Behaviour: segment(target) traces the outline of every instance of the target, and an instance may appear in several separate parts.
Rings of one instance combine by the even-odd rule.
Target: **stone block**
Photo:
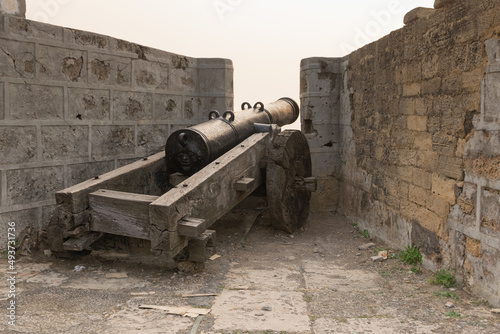
[[[30,209],[20,210],[16,211],[12,211],[4,213],[0,213],[0,240],[5,244],[1,246],[1,249],[5,249],[7,245],[7,232],[8,234],[7,224],[14,221],[16,229],[16,237],[19,237],[24,230],[29,227],[34,228],[40,227],[40,208],[32,208]]]
[[[396,174],[400,179],[405,181],[411,183],[413,179],[413,168],[411,167],[400,166],[396,166]]]
[[[434,12],[434,9],[430,8],[418,7],[412,10],[405,15],[403,21],[405,25],[408,24],[417,20],[428,16]]]
[[[110,120],[110,90],[103,90],[80,88],[68,88],[68,113],[67,117],[70,119],[89,120]]]
[[[117,158],[115,157],[133,156],[135,152],[135,133],[134,126],[104,125],[92,126],[91,144],[92,146],[91,158],[101,160],[104,157],[110,157]]]
[[[486,188],[482,190],[481,199],[481,210],[480,214],[481,226],[481,232],[493,237],[500,238],[500,191]]]
[[[425,206],[428,197],[432,195],[430,191],[423,188],[412,185],[410,185],[409,188],[409,192],[408,199],[413,202],[422,206]]]
[[[454,205],[456,201],[455,188],[455,181],[451,179],[435,174],[433,174],[432,179],[432,193],[436,194],[448,202],[449,204]]]
[[[85,51],[72,49],[67,49],[59,47],[44,45],[40,45],[37,54],[37,61],[40,68],[39,72],[41,80],[51,80],[75,82],[87,82],[87,54]]]
[[[341,84],[340,59],[336,58],[311,58],[302,60],[301,64],[300,83],[300,91],[310,93],[325,93],[325,95],[330,95],[333,91],[340,90]]]
[[[135,157],[133,158],[117,159],[117,163],[116,168],[120,168],[121,167],[137,161],[142,159],[143,158],[139,158]]]
[[[178,68],[170,68],[170,86],[169,90],[173,92],[182,92],[194,94],[196,92],[198,85],[197,86],[198,79],[197,75],[198,71],[197,68],[184,68],[186,69]]]
[[[389,151],[389,157],[388,157],[390,161],[397,165],[408,166],[415,166],[417,159],[417,151],[403,148],[404,149],[394,149]],[[380,155],[379,161],[383,161],[388,158],[384,155]],[[386,149],[382,147],[376,147],[378,152],[380,148],[382,151],[386,151]]]
[[[113,102],[113,120],[133,120],[137,121],[142,120],[152,120],[152,112],[153,102],[152,104],[153,97],[151,93],[120,91],[114,91],[112,100]]]
[[[211,110],[217,110],[222,113],[228,110],[233,110],[232,99],[228,99],[223,97],[184,97],[184,121],[191,125],[200,123],[208,120],[208,115]]]
[[[89,53],[89,62],[90,66],[89,71],[89,82],[95,84],[100,84],[124,86],[130,87],[132,78],[131,72],[132,70],[132,59],[127,57],[122,57],[105,54]]]
[[[6,172],[7,180],[7,194],[6,205],[12,205],[33,204],[33,203],[42,201],[55,200],[54,193],[59,190],[63,189],[63,170],[62,166],[56,166],[52,167],[44,167],[23,169],[9,170]]]
[[[496,72],[494,73],[487,73],[484,82],[484,113],[485,121],[489,122],[493,122],[500,123],[500,72]]]
[[[143,59],[133,60],[134,64],[134,81],[133,85],[147,89],[158,90],[167,90],[169,81],[169,69],[168,64],[156,62],[141,60]]]
[[[153,98],[154,102],[153,108],[154,120],[163,120],[178,121],[182,119],[182,96],[178,95],[155,94]]]
[[[339,190],[339,182],[336,178],[330,177],[318,178],[317,183],[318,188],[316,192],[312,193],[310,206],[312,211],[332,211],[336,210],[338,204]]]
[[[164,150],[165,144],[169,134],[169,125],[164,125],[159,124],[155,125],[139,125],[137,129],[137,147],[136,156],[147,156]]]
[[[430,133],[417,131],[412,133],[413,145],[414,148],[421,151],[431,151],[433,148],[433,143],[432,136]]]
[[[442,8],[451,4],[456,1],[454,0],[435,0],[434,4],[434,8],[437,9]]]
[[[228,93],[232,92],[232,80],[228,81],[228,72],[226,69],[217,69],[203,68],[198,68],[198,90],[204,94]],[[232,77],[232,72],[233,71],[229,72]]]
[[[437,94],[439,94],[441,87],[442,79],[438,77],[429,80],[423,81],[422,84],[421,91],[422,95]]]
[[[441,174],[447,177],[460,181],[464,179],[464,163],[462,158],[456,157],[451,157],[443,155],[439,157],[438,169]]]
[[[89,156],[89,126],[43,126],[41,131],[42,137],[42,157],[44,161],[67,160],[78,158],[84,158]]]
[[[422,78],[425,79],[431,79],[435,78],[438,74],[439,64],[439,56],[435,54],[428,54],[430,55],[426,55],[422,61]]]
[[[445,229],[446,222],[446,218],[439,217],[438,215],[424,207],[417,207],[414,218],[422,227],[430,231],[440,237],[443,237],[446,232]]]
[[[110,171],[114,169],[114,160],[105,161],[86,163],[68,165],[67,172],[68,187],[77,184],[86,180],[91,179]]]
[[[441,132],[436,132],[432,134],[432,150],[436,152],[441,155],[454,156],[457,148],[457,137],[448,134],[444,132],[440,131]]]
[[[40,221],[40,225],[41,229],[46,229],[51,219],[55,213],[57,206],[58,205],[48,205],[42,207],[42,216]]]
[[[72,43],[81,46],[94,48],[99,49],[105,49],[103,50],[109,49],[109,37],[107,36],[85,31],[70,29],[64,29],[65,43]]]
[[[420,95],[421,87],[421,83],[419,82],[416,83],[406,84],[403,85],[403,96],[405,97],[412,96],[416,96]]]
[[[26,1],[24,0],[2,0],[4,1],[0,1],[0,14],[14,15],[15,16],[25,17],[26,9]]]
[[[63,97],[64,95],[62,87],[18,84],[10,84],[10,118],[15,119],[38,119],[42,120],[47,119],[63,119]]]
[[[426,116],[413,116],[411,115],[407,117],[407,125],[409,130],[416,131],[427,131],[427,125],[428,117]]]
[[[301,118],[305,120],[311,120],[315,123],[321,123],[326,124],[337,123],[340,111],[339,98],[336,94],[335,96],[313,97],[302,97],[301,102]]]
[[[35,162],[37,159],[37,134],[36,127],[32,126],[0,126],[0,147],[1,165],[26,163]]]
[[[481,257],[482,253],[482,250],[481,241],[466,236],[465,243],[465,247],[466,253],[467,253],[475,257]]]
[[[412,182],[413,184],[426,190],[430,190],[432,185],[432,174],[426,170],[424,169],[418,168],[414,168],[413,171],[412,178]]]
[[[24,78],[33,79],[35,76],[35,45],[34,43],[9,40],[0,38],[0,44],[3,50],[0,54],[0,76],[14,78]]]
[[[35,38],[40,40],[42,39],[59,42],[63,42],[63,28],[59,26],[47,24],[40,22],[28,20],[18,17],[6,17],[7,23],[7,27],[9,34],[12,34],[22,36],[26,38]]]
[[[445,200],[438,196],[428,193],[428,195],[426,199],[425,207],[432,212],[438,215],[439,217],[444,218],[448,217],[448,216],[450,212],[450,204]]]

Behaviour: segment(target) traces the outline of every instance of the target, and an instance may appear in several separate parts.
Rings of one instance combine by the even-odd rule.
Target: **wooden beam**
[[[265,156],[270,139],[269,134],[259,133],[253,135],[234,148],[187,179],[180,185],[170,190],[150,205],[151,235],[152,251],[161,253],[170,249],[164,247],[175,247],[176,245],[168,245],[161,235],[167,232],[178,232],[178,223],[184,216],[190,216],[206,220],[207,228],[255,190],[263,181],[258,162]],[[251,178],[255,180],[246,191],[237,191],[234,181],[242,178]]]
[[[206,229],[206,221],[203,219],[199,219],[185,216],[178,224],[178,229],[177,231],[179,235],[193,238],[201,236]]]
[[[60,191],[56,192],[56,199],[57,203],[62,205],[65,211],[75,214],[83,211],[88,208],[89,204],[88,195],[93,192],[99,189],[105,189],[128,192],[137,192],[151,194],[163,194],[167,189],[168,178],[165,160],[165,153],[162,151],[145,159],[147,160],[142,159],[109,172]]]
[[[82,251],[86,249],[94,242],[103,236],[103,235],[104,234],[100,233],[91,232],[78,238],[71,238],[64,242],[63,244],[64,250],[69,251]]]
[[[156,196],[121,192],[105,189],[101,189],[89,194],[91,221],[91,230],[101,232],[149,240],[150,223],[149,220],[149,204],[159,198]]]
[[[241,178],[236,181],[235,182],[235,189],[238,191],[245,192],[253,187],[253,185],[255,181],[255,179],[251,178]]]

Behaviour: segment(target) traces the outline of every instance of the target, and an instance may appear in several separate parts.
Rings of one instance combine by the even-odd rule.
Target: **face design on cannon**
[[[191,175],[195,173],[200,169],[200,165],[202,158],[200,153],[194,141],[188,139],[188,135],[183,132],[178,135],[176,142],[176,148],[175,153],[172,158],[175,168],[180,172],[185,175]]]
[[[177,153],[174,157],[176,165],[182,170],[180,172],[186,175],[191,175],[198,171],[198,162],[202,159],[194,152],[189,150],[187,146],[182,151]]]

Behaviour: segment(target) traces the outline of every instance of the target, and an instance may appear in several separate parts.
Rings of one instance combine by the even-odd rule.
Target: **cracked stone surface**
[[[178,334],[191,333],[197,318],[174,315],[155,309],[140,309],[138,305],[185,306],[210,310],[209,314],[203,315],[196,330],[197,334],[262,333],[316,334],[331,333],[492,333],[500,332],[500,315],[491,312],[491,306],[457,287],[454,291],[430,284],[433,274],[425,269],[419,274],[414,273],[395,256],[395,251],[389,249],[389,259],[374,263],[370,258],[380,249],[388,249],[383,244],[364,238],[347,218],[325,213],[312,214],[302,230],[290,235],[274,230],[265,214],[254,225],[249,233],[245,234],[247,227],[241,225],[242,216],[250,216],[249,212],[241,211],[227,216],[213,226],[217,231],[217,253],[222,257],[207,262],[204,271],[193,275],[179,273],[172,261],[159,263],[158,259],[148,254],[119,255],[126,249],[117,243],[103,243],[108,248],[71,260],[54,258],[38,254],[16,258],[16,327],[9,326],[6,321],[0,322],[0,333],[164,333]],[[7,261],[5,257],[0,260],[1,288],[0,302],[4,311],[8,301]],[[359,250],[358,246],[371,241],[376,243],[375,249]],[[106,278],[107,273],[127,273],[125,278]],[[193,294],[217,294],[213,296],[183,297]],[[75,266],[83,266],[80,271],[75,271]],[[445,305],[450,302],[454,303],[451,309]]]

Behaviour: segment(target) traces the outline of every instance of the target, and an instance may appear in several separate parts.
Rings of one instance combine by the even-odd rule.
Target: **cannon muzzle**
[[[262,124],[274,124],[281,126],[293,123],[299,117],[299,107],[293,99],[287,98],[282,98],[265,106],[259,101],[253,107],[248,102],[242,103],[242,110],[238,112],[227,111],[221,115],[216,110],[209,112],[209,121],[184,129],[178,130],[171,134],[167,140],[165,149],[167,164],[169,171],[176,171],[186,175],[192,175],[254,133],[262,131]]]

